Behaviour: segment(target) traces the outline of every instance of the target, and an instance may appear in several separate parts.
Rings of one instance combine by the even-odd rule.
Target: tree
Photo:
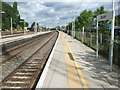
[[[66,26],[67,30],[69,27],[69,30],[72,30],[72,22],[71,22]]]
[[[13,8],[15,16],[14,15],[13,22],[13,27],[16,28],[16,27],[19,23],[20,19],[20,17],[18,9],[17,2],[14,2],[13,4]]]
[[[108,26],[110,22],[108,20],[106,21],[100,21],[99,24],[99,31],[102,33],[106,33],[107,30],[108,32],[107,28],[108,30]],[[99,15],[106,13],[108,12],[106,10],[105,12],[104,6],[101,6],[101,7],[94,11],[94,18],[95,18]]]
[[[115,17],[115,26],[119,26],[120,28],[120,15],[119,15]]]
[[[16,15],[18,16],[19,15],[17,2],[14,2],[13,4],[13,8]]]
[[[25,27],[28,27],[29,26],[28,22],[25,22]]]
[[[38,28],[39,25],[38,22],[37,24],[36,22]]]
[[[13,18],[15,15],[13,8],[8,4],[4,2],[2,2],[2,10],[5,12],[2,16],[2,29],[6,30],[4,29],[10,29],[10,25],[11,21],[10,23],[10,18]]]
[[[94,11],[94,17],[95,19],[98,15],[103,14],[108,12],[104,10],[104,6],[101,6],[101,7]]]
[[[18,27],[19,24],[19,27],[23,27],[25,25],[19,21],[23,20],[22,18],[21,20],[18,9],[17,2],[14,2],[12,7],[11,5],[10,5],[4,2],[2,2],[2,10],[5,12],[2,16],[2,30],[9,29],[10,31],[11,23],[11,19],[12,17],[13,29]],[[28,24],[27,21],[26,23]],[[27,26],[28,26],[28,25],[27,24]]]
[[[31,28],[34,28],[35,27],[35,23],[34,21],[31,25]]]
[[[75,21],[76,29],[78,30],[84,26],[85,27],[87,27],[89,23],[91,23],[93,19],[93,17],[92,19],[93,15],[92,11],[88,10],[90,11],[84,10],[85,11],[81,12],[81,14],[77,17]]]

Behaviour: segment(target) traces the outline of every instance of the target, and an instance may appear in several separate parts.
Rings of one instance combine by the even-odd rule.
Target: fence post
[[[100,34],[100,44],[102,44],[102,34]]]
[[[83,26],[82,33],[82,44],[84,41],[84,28]]]
[[[85,33],[84,36],[84,42],[86,42],[86,32],[83,33]]]
[[[90,46],[92,46],[92,33],[90,33]]]
[[[97,20],[97,24],[96,37],[96,57],[98,60],[98,22]]]
[[[80,30],[79,32],[79,41],[80,39]]]
[[[11,17],[11,34],[13,34],[13,29],[12,25],[13,23],[13,19]]]

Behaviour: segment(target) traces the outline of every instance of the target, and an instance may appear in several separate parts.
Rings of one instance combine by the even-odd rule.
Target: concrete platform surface
[[[48,31],[44,32],[40,32],[29,34],[27,34],[19,36],[6,38],[1,38],[0,41],[0,45],[1,43],[12,42],[17,40],[26,39],[24,38],[29,38],[42,34],[49,33],[51,31]]]
[[[107,60],[101,56],[100,55],[98,61],[95,57],[95,51],[81,43],[81,42],[62,32],[60,32],[59,35],[59,37],[52,52],[43,72],[39,81],[36,87],[36,89],[41,88],[84,88],[88,89],[93,88],[99,88],[105,90],[103,89],[111,88],[118,89],[118,67],[114,66],[114,69],[111,73],[109,70],[109,65]]]

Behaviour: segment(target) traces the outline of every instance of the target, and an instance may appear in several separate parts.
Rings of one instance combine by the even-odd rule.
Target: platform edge
[[[58,42],[60,35],[60,33],[58,33],[58,37],[56,41],[52,51],[49,57],[45,67],[43,71],[43,73],[42,73],[37,85],[36,86],[36,90],[39,88],[39,89],[42,88],[45,78],[47,74],[47,72],[49,68],[53,55],[55,51],[56,46]],[[58,30],[58,32],[59,32],[59,31]]]

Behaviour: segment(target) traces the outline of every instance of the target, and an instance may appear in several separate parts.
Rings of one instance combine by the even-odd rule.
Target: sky
[[[85,11],[85,9],[94,11],[102,5],[105,7],[105,10],[110,11],[112,11],[112,3],[111,1],[113,0],[103,0],[105,1],[101,0],[61,0],[57,1],[57,0],[56,1],[52,0],[43,0],[45,1],[41,0],[37,1],[33,0],[35,1],[29,0],[30,1],[26,0],[21,0],[21,1],[19,0],[18,4],[18,8],[21,18],[26,20],[31,26],[32,22],[38,22],[40,26],[43,26],[51,28],[54,27],[58,26],[62,26],[66,25],[70,22],[74,20],[84,9]],[[118,14],[118,7],[120,8],[120,2],[118,6],[118,2],[120,0],[118,0],[116,1],[115,2],[115,6],[116,14]],[[11,6],[14,0],[9,1],[9,3]]]

